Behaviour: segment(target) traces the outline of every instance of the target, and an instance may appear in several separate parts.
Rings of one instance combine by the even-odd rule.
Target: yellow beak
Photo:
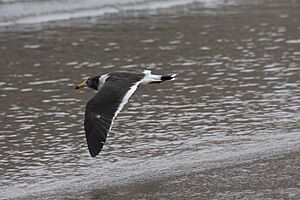
[[[79,89],[83,88],[87,86],[85,82],[83,82],[81,83],[77,85],[76,85],[75,89]]]

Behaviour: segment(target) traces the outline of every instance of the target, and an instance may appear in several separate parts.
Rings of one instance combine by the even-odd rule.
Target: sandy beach
[[[0,34],[0,91],[0,121],[3,125],[0,137],[0,199],[103,199],[107,200],[158,199],[280,199],[300,200],[300,92],[299,88],[300,65],[300,2],[289,0],[268,0],[264,1],[231,1],[208,7],[198,3],[161,9],[130,11],[102,16],[18,27],[2,28]],[[95,159],[89,157],[86,146],[83,125],[84,107],[87,100],[94,94],[90,91],[74,91],[74,84],[91,75],[119,70],[140,70],[149,69],[159,74],[178,73],[178,79],[174,82],[144,88],[137,91],[115,122],[108,141],[100,155]]]
[[[233,199],[299,199],[299,180],[300,176],[299,169],[299,150],[291,153],[287,152],[279,154],[279,155],[253,161],[246,161],[245,163],[229,164],[220,167],[207,169],[198,169],[188,170],[186,174],[176,176],[176,175],[167,178],[152,180],[140,181],[136,183],[131,183],[125,186],[113,187],[91,191],[87,194],[85,193],[80,196],[80,199],[144,199]]]

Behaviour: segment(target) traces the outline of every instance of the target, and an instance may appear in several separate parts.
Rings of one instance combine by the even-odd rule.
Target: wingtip
[[[92,158],[97,158],[95,157],[99,154],[90,154]]]
[[[98,154],[99,156],[99,154],[101,151],[101,149],[99,150],[89,148],[89,152],[91,157],[95,158]]]

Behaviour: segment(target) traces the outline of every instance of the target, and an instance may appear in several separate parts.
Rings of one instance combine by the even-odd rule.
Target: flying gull
[[[91,156],[94,157],[99,154],[106,140],[108,133],[112,126],[112,124],[117,115],[128,101],[131,96],[140,85],[145,85],[155,83],[159,83],[168,80],[172,80],[177,74],[163,76],[161,75],[152,75],[150,70],[145,70],[143,73],[137,72],[121,71],[109,73],[101,76],[92,76],[76,86],[77,89],[88,87],[98,91],[86,104],[84,125],[88,147]]]

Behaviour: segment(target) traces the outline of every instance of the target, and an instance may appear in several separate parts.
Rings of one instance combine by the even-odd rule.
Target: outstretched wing
[[[142,81],[145,75],[145,74],[134,73],[126,72],[110,73],[104,84],[95,96],[91,98],[88,102],[86,106],[85,115],[85,120],[84,124],[87,142],[89,151],[92,157],[94,157],[99,154],[106,140],[109,131],[112,125],[114,119],[128,101],[130,97],[134,92]]]

